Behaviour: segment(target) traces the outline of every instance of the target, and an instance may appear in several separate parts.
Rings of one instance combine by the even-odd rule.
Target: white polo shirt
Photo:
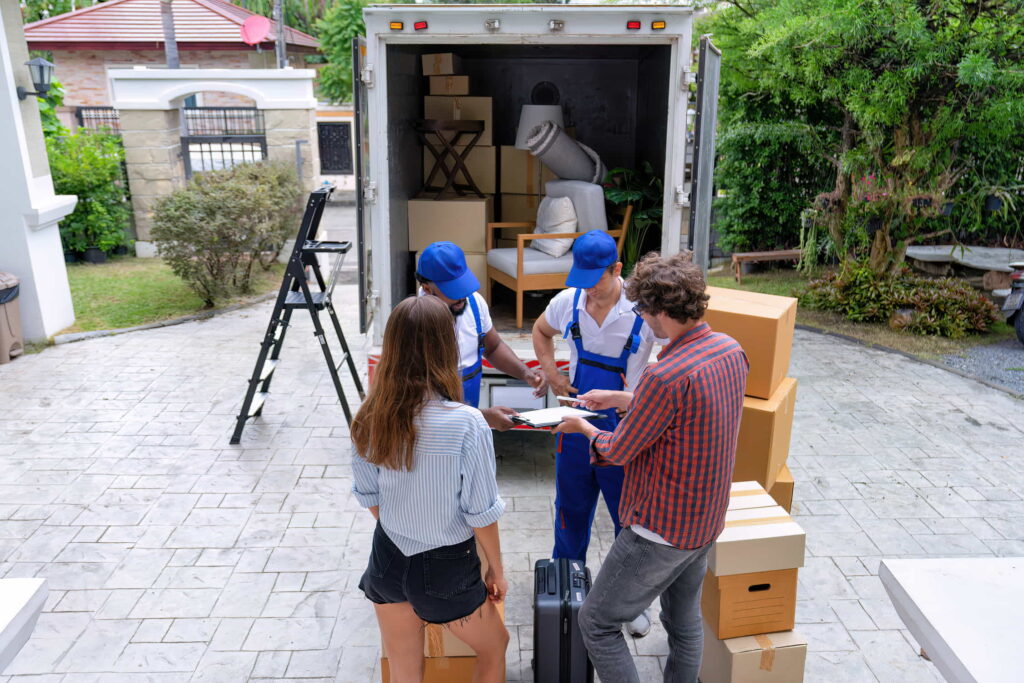
[[[623,286],[619,300],[613,305],[600,327],[586,310],[587,290],[581,290],[579,302],[579,324],[584,349],[589,352],[616,358],[620,356],[635,319],[632,309],[633,303],[628,300]],[[637,352],[629,355],[626,372],[627,390],[635,389],[643,371],[647,366],[654,343],[658,341],[650,327],[645,322],[640,329],[641,341]],[[556,338],[560,338],[572,320],[572,310],[576,289],[570,288],[562,291],[551,300],[544,313],[546,321],[560,333]],[[578,355],[571,335],[564,340],[570,348],[570,382],[575,376]]]
[[[455,317],[455,331],[460,357],[460,371],[470,367],[476,363],[479,343],[477,330],[474,316],[468,300],[463,314]],[[478,292],[474,292],[473,296],[478,306],[481,321],[480,332],[486,334],[493,326],[488,305],[484,299]],[[427,293],[421,288],[417,289],[417,296],[423,296]]]

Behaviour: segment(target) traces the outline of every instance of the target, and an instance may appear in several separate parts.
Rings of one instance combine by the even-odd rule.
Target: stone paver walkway
[[[377,632],[370,605],[355,588],[371,542],[372,520],[351,497],[347,431],[306,321],[293,328],[262,419],[247,428],[242,446],[228,446],[232,424],[271,308],[267,304],[201,322],[56,347],[0,367],[0,576],[48,577],[51,595],[33,637],[0,680],[52,683],[284,680],[379,681]],[[796,479],[796,514],[808,533],[807,562],[800,574],[798,628],[810,642],[806,681],[937,681],[889,604],[875,575],[881,557],[961,555],[1024,555],[1024,456],[1020,401],[937,368],[810,333],[797,332],[792,373],[800,382],[790,466]],[[508,680],[531,680],[531,566],[550,549],[553,472],[548,437],[497,435],[500,485],[510,504],[501,529],[511,587],[506,614],[512,636]],[[660,625],[646,638],[632,642],[645,680],[658,680],[667,647]],[[592,552],[595,571],[612,539],[606,515],[601,514]],[[354,287],[340,291],[339,301],[355,301]],[[346,310],[348,331],[355,311]]]

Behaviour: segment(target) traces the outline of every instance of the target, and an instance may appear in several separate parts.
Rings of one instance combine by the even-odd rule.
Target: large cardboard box
[[[445,76],[429,76],[429,95],[435,95],[457,96],[469,94],[469,76],[463,75],[449,75]]]
[[[441,76],[458,74],[462,69],[461,60],[458,55],[451,53],[435,53],[421,55],[423,76]]]
[[[771,496],[782,508],[791,513],[795,484],[793,476],[787,465],[783,464],[774,484],[769,491]]]
[[[731,486],[728,510],[749,509],[774,506],[778,504],[757,481],[743,481],[741,482],[734,482]]]
[[[786,377],[769,400],[744,396],[742,414],[737,442],[733,481],[757,480],[765,489],[771,489],[787,459],[790,445],[797,389],[797,380]]]
[[[518,149],[513,146],[500,146],[500,167],[501,171],[500,188],[501,193],[533,195],[542,195],[545,191],[545,183],[549,180],[558,178],[539,159],[527,151]]]
[[[480,191],[486,194],[494,194],[496,187],[496,147],[474,146],[466,160],[466,167]],[[423,179],[425,184],[436,160],[432,153],[424,146],[423,153]],[[434,186],[442,186],[445,182],[445,176],[440,169],[433,179]],[[461,184],[466,183],[464,177],[460,172],[456,177],[456,183]],[[453,160],[450,155],[444,160],[448,168],[453,168]],[[456,148],[459,153],[464,152],[465,146],[460,146]]]
[[[805,532],[781,506],[726,511],[725,528],[713,544],[708,556],[708,570],[717,577],[756,572],[792,569],[804,566]]]
[[[802,683],[807,652],[807,641],[794,631],[776,632],[723,640],[716,639],[705,621],[704,626],[704,649],[699,677],[702,683]]]
[[[535,222],[537,218],[537,211],[542,197],[538,195],[523,195],[502,193],[500,197],[501,205],[500,215],[503,222]]]
[[[458,245],[467,253],[485,253],[485,243],[486,223],[493,221],[493,206],[491,197],[479,198],[475,196],[459,197],[452,195],[438,200],[428,197],[418,197],[408,201],[408,220],[409,250],[419,252],[435,241],[450,241]]]
[[[750,365],[746,388],[746,395],[767,399],[771,397],[788,373],[796,315],[797,299],[716,287],[707,287],[710,298],[704,319],[714,331],[725,333],[737,340],[746,353]]]
[[[492,132],[493,122],[492,97],[452,96],[441,96],[429,95],[424,97],[424,119],[453,120],[484,120],[484,130],[477,144],[484,146],[492,146]]]
[[[724,639],[792,629],[795,624],[795,616],[797,589],[797,569],[790,569],[715,577],[709,571],[705,577],[701,599],[703,615],[709,627],[717,638]]]
[[[424,659],[424,667],[422,683],[472,683],[477,658],[472,657],[432,657]],[[382,683],[390,683],[390,667],[387,657],[381,659]]]

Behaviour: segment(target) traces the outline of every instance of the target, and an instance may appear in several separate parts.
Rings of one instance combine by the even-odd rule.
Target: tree
[[[737,34],[748,47],[743,58],[757,65],[755,94],[773,93],[767,101],[792,108],[796,119],[836,171],[834,186],[816,202],[839,255],[847,259],[866,255],[875,274],[893,274],[903,262],[907,246],[936,236],[936,217],[963,177],[983,171],[982,158],[992,149],[1023,149],[1018,134],[1024,123],[1024,5],[1014,0],[728,0],[726,10]]]

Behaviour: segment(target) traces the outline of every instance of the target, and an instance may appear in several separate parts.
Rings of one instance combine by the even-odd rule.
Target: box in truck
[[[704,250],[711,195],[710,181],[719,54],[707,40],[701,40],[701,75],[693,61],[693,9],[685,6],[531,5],[374,5],[363,10],[367,34],[354,45],[357,152],[357,184],[360,325],[371,354],[380,343],[388,313],[399,301],[415,292],[414,267],[418,245],[430,236],[410,233],[408,202],[421,194],[424,175],[424,149],[411,123],[454,109],[439,107],[438,102],[491,102],[474,120],[485,121],[486,147],[513,147],[522,106],[534,103],[538,92],[561,106],[565,124],[579,141],[595,150],[607,168],[637,168],[648,161],[665,180],[661,253],[672,254],[695,245]],[[470,92],[455,97],[431,95],[431,75],[466,76]],[[503,179],[504,164],[496,163],[496,208],[505,192],[522,217],[529,218],[518,193],[503,191],[503,183],[522,184],[522,178]],[[533,357],[527,331],[520,337],[502,334],[525,361]],[[486,368],[484,380],[504,384],[509,378]],[[559,345],[560,359],[567,357],[567,347]],[[469,230],[475,235],[486,227],[473,225]],[[699,111],[692,125],[686,112]],[[696,258],[706,265],[706,252]]]

